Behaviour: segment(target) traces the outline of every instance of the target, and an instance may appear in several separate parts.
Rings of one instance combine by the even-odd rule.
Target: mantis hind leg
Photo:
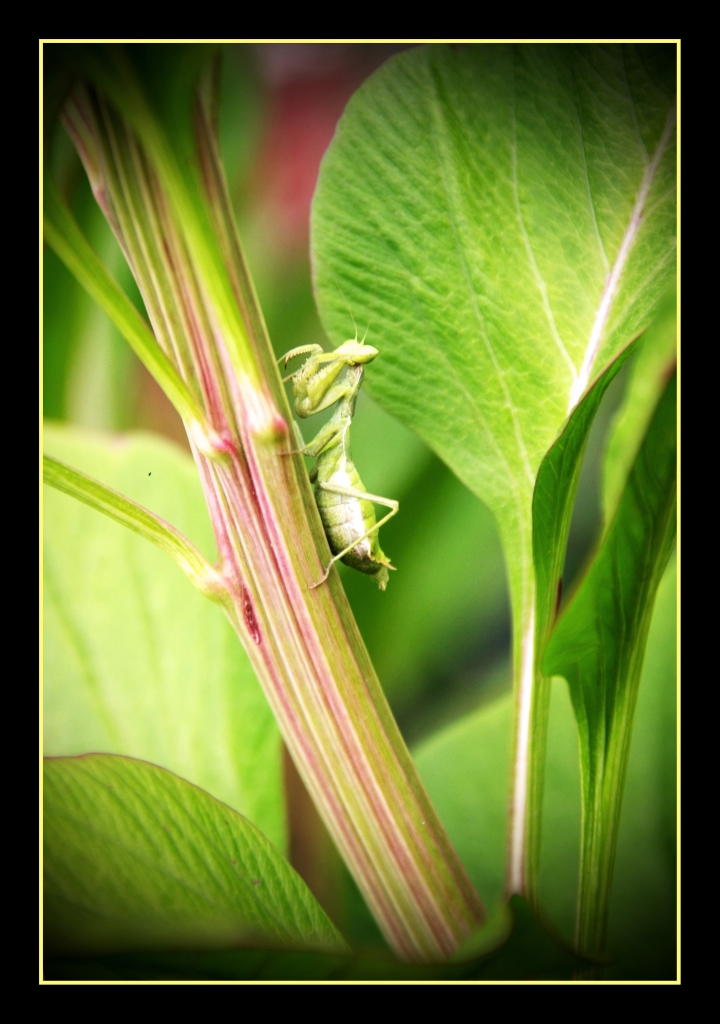
[[[375,495],[350,487],[320,482],[319,486],[324,490],[344,496],[369,501],[390,508],[390,512],[366,531],[363,535],[358,538],[354,539],[352,543],[340,552],[332,557],[322,578],[308,589],[314,589],[327,580],[332,565],[350,552],[360,543],[374,534],[399,511],[399,503],[394,500]],[[390,569],[394,569],[389,563],[386,567]]]

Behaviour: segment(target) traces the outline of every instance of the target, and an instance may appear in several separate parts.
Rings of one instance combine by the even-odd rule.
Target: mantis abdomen
[[[357,544],[340,559],[343,563],[362,572],[375,577],[381,589],[385,589],[388,578],[388,571],[385,564],[389,561],[380,548],[377,531],[370,533],[376,525],[376,514],[371,501],[327,490],[327,484],[360,491],[365,489],[354,464],[348,461],[343,468],[324,481],[325,486],[316,485],[316,500],[331,551],[335,555],[348,548],[358,539]]]

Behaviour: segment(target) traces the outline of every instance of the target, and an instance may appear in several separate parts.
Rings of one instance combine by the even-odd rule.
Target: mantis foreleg
[[[297,423],[293,420],[293,425],[295,436],[295,440],[301,446],[294,450],[278,453],[286,456],[298,454],[304,455],[312,457],[317,457],[323,449],[336,439],[338,432],[337,426],[331,422],[325,425],[311,442],[306,445]]]

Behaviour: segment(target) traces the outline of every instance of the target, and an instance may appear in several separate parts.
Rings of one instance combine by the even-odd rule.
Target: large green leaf
[[[578,931],[581,948],[600,952],[604,948],[619,819],[638,687],[655,598],[675,537],[676,463],[676,383],[674,375],[660,400],[629,477],[618,510],[593,565],[549,641],[543,665],[546,674],[562,676],[568,681],[579,731],[583,789],[583,830]]]
[[[516,612],[528,608],[531,552],[530,507],[536,472],[557,431],[589,383],[652,317],[653,310],[673,272],[675,244],[673,128],[674,48],[666,46],[475,45],[464,47],[428,46],[397,55],[372,76],[351,99],[323,162],[312,212],[316,286],[323,321],[334,344],[347,337],[350,324],[345,298],[359,323],[372,317],[370,340],[381,352],[366,374],[372,395],[422,436],[496,515],[505,545]]]
[[[552,529],[551,576],[562,563],[579,460],[605,376],[613,361],[649,322],[673,275],[675,250],[674,47],[668,46],[540,45],[420,47],[395,57],[369,79],[350,102],[322,164],[313,210],[315,279],[322,318],[334,343],[346,336],[350,308],[359,323],[372,318],[372,341],[381,354],[368,370],[368,387],[381,403],[422,436],[495,515],[504,546],[512,601],[516,700],[512,810],[508,880],[511,890],[536,894],[543,757],[549,693],[538,670],[558,584],[543,578],[535,591],[533,495],[540,465],[573,411],[576,437],[568,472],[559,474],[549,504],[562,513]]]
[[[45,542],[44,623],[45,629],[44,718],[45,752],[49,755],[68,755],[96,751],[125,754],[160,764],[203,788],[249,817],[282,851],[286,842],[279,732],[239,640],[219,608],[198,594],[166,555],[113,521],[59,492],[46,487],[44,507]],[[54,427],[44,431],[47,452],[101,480],[154,511],[180,529],[207,557],[214,557],[212,532],[197,474],[189,457],[172,445],[147,435],[110,436]]]
[[[148,949],[225,949],[254,943],[322,948],[344,948],[344,942],[299,877],[258,829],[226,805],[172,773],[145,762],[112,755],[89,754],[80,757],[47,759],[44,776],[44,910],[46,951],[68,955]]]

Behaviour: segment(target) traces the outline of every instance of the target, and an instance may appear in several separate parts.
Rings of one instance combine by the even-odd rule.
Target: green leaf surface
[[[584,808],[578,936],[582,948],[601,952],[604,948],[617,832],[634,714],[645,649],[655,598],[675,538],[676,472],[676,383],[674,375],[662,396],[632,470],[615,517],[589,573],[558,624],[548,645],[543,666],[547,675],[563,676],[568,682],[579,729]]]
[[[634,342],[618,356],[592,385],[572,412],[567,422],[542,462],[538,472],[532,505],[533,547],[536,587],[534,630],[535,634],[534,660],[535,691],[530,713],[528,808],[529,829],[526,850],[526,875],[535,887],[539,872],[545,759],[547,746],[547,721],[550,697],[550,679],[542,674],[541,666],[546,645],[556,620],[562,594],[563,574],[572,515],[585,452],[592,426],[606,391],[634,348]]]
[[[592,424],[601,402],[610,384],[636,346],[630,345],[615,359],[590,389],[573,412],[561,433],[543,460],[539,469],[533,499],[533,551],[537,588],[536,611],[536,631],[540,658],[554,621],[558,606],[567,541],[583,456]]]
[[[568,979],[583,962],[556,941],[533,915],[526,903],[520,897],[513,897],[510,910],[497,915],[496,927],[488,926],[485,941],[500,944],[497,949],[469,959],[466,955],[457,962],[443,965],[419,966],[405,964],[389,957],[262,949],[213,952],[193,952],[133,953],[91,958],[54,957],[45,961],[45,977],[49,980],[228,980],[299,981],[436,981]]]
[[[190,783],[153,764],[113,755],[90,754],[74,758],[48,759],[44,766],[44,938],[47,951],[69,955],[160,949],[222,949],[263,942],[278,946],[343,948],[344,942],[302,881],[262,833],[238,813]]]
[[[677,562],[673,556],[658,589],[642,672],[620,822],[613,891],[611,896],[608,949],[618,962],[606,971],[607,978],[674,978],[677,970],[677,806],[678,768],[676,755],[678,695],[676,677],[677,653]]]
[[[203,788],[247,816],[281,851],[285,844],[285,821],[279,732],[240,642],[220,608],[197,593],[167,556],[121,526],[64,494],[46,487],[44,499],[44,742],[47,755],[71,755],[95,751],[124,754],[160,764]],[[183,532],[211,560],[214,556],[214,541],[200,484],[191,458],[174,446],[149,435],[108,436],[69,428],[48,427],[45,431],[45,449],[157,512]]]
[[[43,459],[43,479],[45,483],[101,512],[153,544],[175,561],[197,589],[206,596],[220,599],[225,590],[219,575],[194,546],[182,534],[160,517],[105,485],[51,457],[45,455]]]
[[[350,102],[323,161],[313,208],[313,244],[316,288],[323,322],[336,345],[349,333],[348,303],[358,323],[372,316],[372,342],[381,352],[366,374],[370,391],[386,408],[417,432],[494,513],[503,536],[515,607],[527,615],[531,559],[530,504],[537,469],[567,415],[589,383],[649,320],[673,272],[675,245],[673,126],[674,48],[666,46],[551,45],[418,47],[392,58],[361,87]]]
[[[509,792],[512,731],[512,700],[508,694],[451,725],[417,747],[413,752],[413,757],[424,784],[459,855],[490,915],[497,911],[503,896],[507,834],[507,808]]]
[[[656,406],[675,367],[677,342],[677,297],[674,288],[663,298],[654,321],[642,338],[634,360],[624,401],[614,419],[609,436],[604,468],[604,492],[603,499],[605,524],[609,525],[620,501],[624,487]]]

